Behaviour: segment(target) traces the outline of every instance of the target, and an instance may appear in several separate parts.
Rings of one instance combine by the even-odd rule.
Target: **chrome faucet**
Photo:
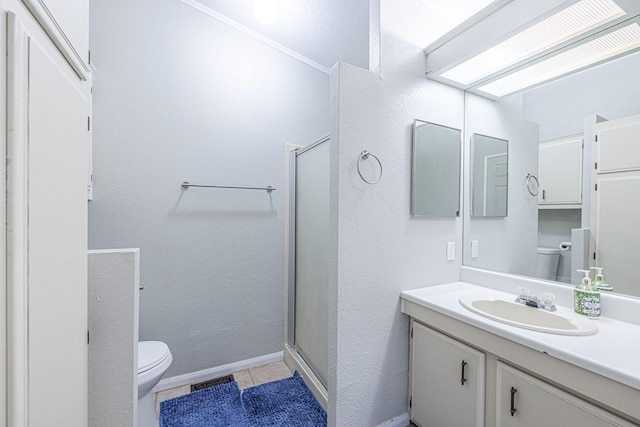
[[[515,290],[518,292],[518,296],[514,302],[522,304],[529,306],[543,309],[549,311],[554,311],[557,309],[555,305],[555,295],[549,292],[543,292],[540,297],[530,295],[530,290],[525,287],[520,287]]]

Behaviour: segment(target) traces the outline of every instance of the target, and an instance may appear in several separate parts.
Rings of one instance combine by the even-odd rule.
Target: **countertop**
[[[586,336],[575,336],[561,335],[538,332],[507,325],[484,317],[467,310],[457,301],[460,295],[469,291],[478,292],[487,291],[496,294],[515,296],[496,290],[463,282],[455,282],[448,284],[428,287],[401,292],[401,298],[525,346],[541,352],[545,352],[558,359],[572,364],[640,390],[640,325],[625,322],[603,316],[597,320],[598,333]]]

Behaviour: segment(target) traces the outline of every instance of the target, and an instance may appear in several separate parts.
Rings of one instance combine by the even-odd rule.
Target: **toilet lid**
[[[559,252],[561,252],[559,248],[539,247],[537,249],[537,253],[539,254],[552,255],[556,255],[561,253]]]
[[[138,343],[138,374],[153,368],[165,360],[169,354],[169,348],[164,342],[154,341],[144,341]]]

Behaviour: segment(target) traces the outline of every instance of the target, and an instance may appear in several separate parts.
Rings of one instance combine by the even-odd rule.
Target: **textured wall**
[[[285,143],[307,145],[329,131],[329,77],[175,0],[97,1],[91,2],[91,37],[92,59],[98,69],[94,74],[94,199],[90,204],[90,248],[140,247],[141,254],[140,340],[165,340],[175,357],[167,376],[178,375],[280,351],[283,345],[284,221]],[[275,192],[191,188],[181,192],[180,183],[187,180],[193,183],[277,187]]]
[[[88,426],[93,427],[122,426],[120,427],[134,426],[137,419],[138,326],[139,274],[139,249],[117,249],[102,251],[89,251],[88,260],[88,310],[90,341],[88,348]]]
[[[420,42],[425,36],[421,31],[429,30],[429,17],[421,2],[409,0],[397,1],[381,0],[379,75],[344,64],[332,69],[332,111],[337,112],[332,128],[334,184],[338,191],[335,215],[337,230],[330,294],[330,314],[335,314],[330,332],[329,403],[329,424],[341,426],[361,425],[373,426],[406,413],[408,398],[408,321],[400,311],[399,291],[458,280],[461,257],[462,222],[459,218],[434,220],[410,217],[412,123],[415,118],[456,128],[463,129],[463,92],[424,79],[424,56]],[[356,173],[356,161],[361,150],[368,150],[380,158],[384,169],[382,180],[376,185],[365,184]],[[458,243],[455,261],[446,261],[446,241]]]

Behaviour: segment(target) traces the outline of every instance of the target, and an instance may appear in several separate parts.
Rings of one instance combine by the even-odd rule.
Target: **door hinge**
[[[409,404],[409,408],[412,408],[412,397],[410,397]]]
[[[91,64],[91,52],[92,51],[88,50],[88,64]]]
[[[595,162],[595,167],[596,171],[598,168],[598,164],[599,163]]]
[[[598,191],[598,185],[596,182],[595,187],[595,191]]]
[[[87,344],[91,343],[90,342],[90,333],[88,329],[87,334]]]
[[[87,130],[90,131],[91,122],[90,120],[90,116],[88,116],[87,126]]]
[[[410,331],[410,338],[413,339],[413,333],[414,331],[413,326]]]
[[[595,135],[595,142],[598,142],[598,135]]]
[[[594,251],[593,256],[593,260],[596,260],[596,254]]]

